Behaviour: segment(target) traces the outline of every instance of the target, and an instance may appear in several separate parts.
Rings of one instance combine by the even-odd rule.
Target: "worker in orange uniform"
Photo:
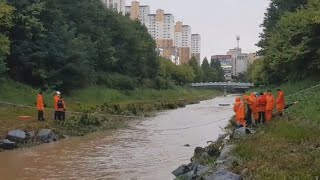
[[[245,117],[245,103],[239,98],[241,97],[237,97],[235,101],[234,108],[233,106],[234,111],[236,114],[236,121],[237,125],[240,125],[244,127],[246,126]]]
[[[57,120],[58,118],[58,112],[59,114],[57,105],[60,98],[61,93],[58,91],[56,91],[56,95],[54,97],[54,111],[55,109],[54,114],[54,120]]]
[[[61,95],[57,103],[58,119],[59,120],[65,120],[65,116],[66,106],[62,96]]]
[[[272,115],[275,103],[274,96],[272,94],[271,90],[268,90],[266,98],[266,121],[269,122],[272,120]]]
[[[266,99],[266,95],[265,97],[264,93],[261,92],[259,97],[258,100],[258,108],[259,116],[258,120],[261,124],[265,123],[265,119],[266,107],[267,102]]]
[[[252,114],[254,118],[255,122],[258,122],[259,117],[258,108],[258,103],[256,95],[253,91],[250,95],[249,100],[251,102],[250,107],[252,111]]]
[[[39,121],[43,121],[45,120],[44,117],[44,105],[45,107],[43,96],[43,94],[41,90],[37,96],[37,105],[38,115],[38,119]]]
[[[277,89],[277,93],[278,95],[276,101],[276,105],[278,116],[282,116],[285,105],[285,95],[283,91],[280,90],[282,89]]]

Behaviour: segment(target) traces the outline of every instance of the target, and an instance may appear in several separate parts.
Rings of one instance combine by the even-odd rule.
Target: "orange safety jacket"
[[[274,108],[274,103],[275,101],[273,95],[267,95],[266,98],[266,111],[272,111]]]
[[[39,111],[43,111],[44,109],[44,104],[43,95],[39,94],[37,96],[37,108]]]

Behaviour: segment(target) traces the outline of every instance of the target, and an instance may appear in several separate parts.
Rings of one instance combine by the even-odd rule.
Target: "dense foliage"
[[[204,75],[203,76],[202,81],[205,82],[213,82],[224,81],[224,73],[221,67],[221,65],[220,61],[212,59],[210,65],[207,58],[205,58],[202,63],[201,67]]]
[[[274,83],[279,84],[286,81],[303,79],[309,77],[315,77],[319,76],[320,70],[320,51],[319,53],[320,41],[319,37],[320,35],[319,27],[320,23],[320,1],[316,0],[272,0],[269,7],[263,24],[264,32],[261,36],[261,40],[258,44],[262,49],[261,54],[262,52],[263,57],[262,61],[257,62],[250,67],[249,79],[253,80],[257,82]]]
[[[165,59],[159,57],[155,50],[155,42],[149,34],[147,28],[137,21],[133,21],[128,17],[107,9],[100,0],[0,0],[0,72],[2,76],[6,73],[11,78],[17,81],[37,87],[56,88],[66,91],[92,85],[104,85],[109,88],[132,89],[138,87],[159,88],[169,88],[174,84],[181,85],[195,81],[216,80],[220,78],[218,66],[201,68],[194,59],[190,65],[177,66]]]

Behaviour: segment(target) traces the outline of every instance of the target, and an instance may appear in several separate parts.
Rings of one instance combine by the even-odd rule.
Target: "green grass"
[[[207,99],[222,94],[221,92],[210,90],[198,90],[186,87],[176,87],[173,89],[164,90],[142,89],[138,89],[130,91],[123,91],[112,89],[108,89],[104,87],[95,86],[77,90],[68,95],[64,95],[68,111],[86,111],[95,112],[96,106],[98,107],[103,104],[107,108],[121,107],[119,109],[125,111],[133,107],[144,110],[149,109],[153,110],[160,105],[169,107],[158,107],[161,109],[170,109],[170,105],[177,107],[180,102],[187,103],[195,102],[202,99]],[[28,86],[9,80],[2,80],[0,84],[0,101],[31,106],[35,108],[31,108],[12,106],[0,103],[0,137],[3,137],[7,132],[9,130],[18,128],[26,131],[33,130],[37,130],[43,128],[62,128],[61,123],[57,126],[52,122],[53,112],[47,109],[49,108],[53,108],[53,91],[44,92],[44,96],[45,102],[48,106],[45,112],[45,117],[48,121],[40,123],[36,121],[37,112],[36,108],[36,96],[39,91]],[[103,119],[103,126],[109,126],[103,129],[106,129],[113,127],[120,127],[109,119]],[[34,120],[26,122],[18,120],[18,117],[23,115],[32,116]],[[76,120],[66,124],[71,127],[72,123],[79,127],[83,123]],[[139,104],[139,106],[129,106],[132,104]],[[115,120],[116,122],[123,123],[123,121]],[[88,133],[91,129],[84,129]],[[100,110],[99,113],[106,113]],[[72,132],[72,134],[77,134],[77,132]],[[162,103],[167,102],[168,104]],[[84,134],[80,132],[79,134]]]
[[[234,141],[236,147],[233,153],[239,158],[238,163],[235,163],[232,168],[236,173],[241,173],[243,169],[248,168],[250,173],[245,175],[243,179],[315,179],[320,176],[320,116],[320,92],[319,94],[320,87],[301,93],[286,99],[288,103],[300,100],[300,102],[287,110],[284,117],[275,119],[269,124],[263,127],[257,128],[257,134],[243,140]],[[298,92],[302,90],[320,84],[316,81],[307,80],[299,82],[286,84],[280,87],[288,95]],[[259,91],[264,91],[268,88],[263,89],[259,89]],[[273,87],[272,90],[276,90],[277,87]]]

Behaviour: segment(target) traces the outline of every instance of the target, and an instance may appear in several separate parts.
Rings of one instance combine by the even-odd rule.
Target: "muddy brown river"
[[[13,179],[24,180],[52,179],[61,180],[75,179],[76,180],[139,180],[169,180],[174,179],[170,172],[182,164],[188,163],[196,146],[205,146],[207,141],[216,140],[218,135],[222,133],[221,127],[226,127],[229,118],[233,115],[231,107],[220,107],[219,104],[233,103],[234,97],[219,97],[212,100],[203,101],[199,104],[189,105],[187,107],[158,113],[157,116],[139,120],[134,120],[128,129],[118,130],[101,133],[92,134],[84,137],[70,138],[53,143],[22,150],[10,151],[0,153],[0,180],[9,180]],[[190,144],[190,147],[185,147],[184,144]]]

